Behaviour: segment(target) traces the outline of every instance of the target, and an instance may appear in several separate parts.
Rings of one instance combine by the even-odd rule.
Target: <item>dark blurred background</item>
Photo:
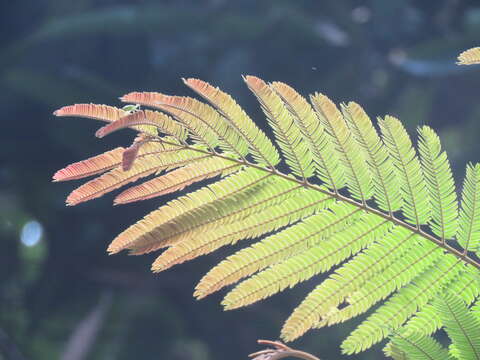
[[[248,353],[258,350],[256,338],[275,339],[288,314],[314,286],[318,278],[254,306],[231,312],[222,312],[219,294],[198,302],[191,297],[195,283],[214,264],[234,249],[227,249],[155,276],[148,270],[155,256],[129,257],[124,254],[108,257],[104,249],[117,233],[167,200],[160,199],[112,208],[110,196],[71,208],[64,207],[64,198],[78,184],[49,182],[53,173],[68,164],[131,141],[130,134],[122,133],[101,141],[92,135],[101,124],[91,120],[52,117],[52,112],[63,105],[86,102],[118,104],[118,96],[133,90],[155,90],[167,93],[192,94],[181,85],[180,77],[200,77],[231,93],[262,126],[265,122],[257,104],[242,82],[240,74],[255,74],[269,81],[278,80],[288,83],[304,94],[322,90],[336,101],[354,100],[362,104],[372,117],[392,114],[401,118],[412,133],[419,124],[429,124],[439,132],[453,164],[457,181],[462,178],[466,161],[479,161],[480,97],[480,67],[456,67],[455,60],[458,53],[480,43],[480,1],[442,0],[433,1],[335,0],[314,1],[288,0],[200,1],[110,0],[26,0],[0,2],[0,102],[2,125],[0,136],[0,348],[0,359],[54,359],[71,360],[94,359],[153,359],[196,360],[245,359]],[[334,328],[312,331],[291,346],[317,354],[323,359],[342,359],[338,346],[358,320]],[[383,359],[380,345],[355,359]]]

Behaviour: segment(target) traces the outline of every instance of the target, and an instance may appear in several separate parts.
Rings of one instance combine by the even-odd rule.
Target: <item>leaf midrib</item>
[[[461,330],[464,336],[467,340],[471,348],[475,354],[476,359],[480,359],[480,354],[478,354],[477,349],[472,342],[472,341],[469,335],[468,331],[466,331],[457,317],[455,313],[448,302],[443,299],[442,299],[450,312],[455,321]]]
[[[301,180],[283,173],[274,168],[266,168],[248,161],[236,159],[223,155],[215,151],[209,151],[192,147],[191,145],[181,145],[158,138],[158,141],[163,143],[198,152],[215,156],[257,169],[296,183],[302,185],[306,188],[315,190],[339,200],[358,207],[368,212],[384,218],[434,243],[438,246],[444,249],[449,253],[453,255],[460,260],[480,270],[480,263],[477,262],[469,257],[467,253],[462,252],[442,241],[418,228],[413,226],[379,210],[371,207],[366,204],[358,202],[341,194],[332,192],[317,185],[311,183],[306,180]]]
[[[418,350],[429,359],[434,360],[435,360],[431,355],[424,350],[421,346],[398,333],[396,335],[400,337]],[[402,353],[405,354],[405,352]]]

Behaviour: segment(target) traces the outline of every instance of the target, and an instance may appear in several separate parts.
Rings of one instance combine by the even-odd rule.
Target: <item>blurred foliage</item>
[[[216,298],[196,302],[190,297],[196,280],[221,257],[211,256],[157,276],[145,270],[154,257],[106,256],[105,246],[125,226],[166,200],[156,199],[137,205],[112,208],[107,199],[67,209],[63,202],[72,184],[50,184],[51,175],[66,164],[100,152],[116,144],[131,141],[122,133],[100,143],[93,135],[98,123],[52,118],[51,112],[62,105],[85,102],[117,104],[117,97],[130,90],[149,90],[189,94],[180,81],[181,76],[199,77],[227,90],[258,120],[261,113],[240,79],[243,73],[286,82],[305,94],[318,90],[326,93],[337,101],[356,100],[373,116],[389,113],[400,117],[413,131],[418,124],[429,124],[439,131],[456,170],[463,171],[466,160],[478,160],[480,70],[475,66],[466,68],[454,66],[456,54],[480,43],[480,4],[476,1],[447,0],[431,1],[334,0],[316,1],[297,0],[233,1],[84,0],[70,1],[47,0],[29,1],[3,1],[0,5],[0,84],[3,125],[0,142],[0,268],[0,326],[27,359],[141,359],[158,358],[203,360],[207,359],[242,358],[255,349],[256,338],[275,338],[288,311],[294,308],[314,283],[303,284],[285,295],[239,311],[223,313]],[[342,359],[337,346],[356,323],[313,332],[294,345],[328,359]],[[22,229],[33,220],[42,226],[35,246],[28,247],[21,242]],[[382,356],[379,348],[361,355],[358,359],[377,359]]]

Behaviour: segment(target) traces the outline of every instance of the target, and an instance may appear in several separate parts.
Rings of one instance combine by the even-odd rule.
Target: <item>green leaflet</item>
[[[480,359],[480,321],[468,310],[466,305],[460,297],[447,291],[443,296],[437,298],[434,304],[435,309],[441,318],[447,333],[452,341],[451,352],[456,358],[463,359]]]
[[[277,82],[273,82],[270,86],[277,92],[284,102],[286,107],[294,118],[295,124],[300,130],[303,137],[302,141],[307,144],[313,160],[316,174],[327,187],[335,192],[345,186],[344,171],[342,166],[339,166],[339,159],[333,145],[329,140],[329,136],[325,131],[311,105],[291,87],[283,83]]]
[[[408,334],[410,335],[403,335],[399,333],[393,337],[391,347],[388,353],[393,359],[424,360],[453,360],[454,358],[448,353],[447,349],[443,348],[436,340],[430,337]]]
[[[441,255],[440,249],[429,243],[417,243],[415,251],[411,251],[391,263],[386,269],[372,277],[357,291],[353,293],[346,299],[347,305],[335,314],[336,322],[333,317],[328,319],[329,324],[340,321],[345,321],[353,317],[363,313],[370,309],[375,303],[386,298],[391,294],[410,282],[413,278],[421,273],[435,262]]]
[[[304,281],[321,272],[327,271],[334,265],[371,244],[374,240],[388,229],[383,218],[364,219],[354,222],[347,230],[340,231],[330,236],[327,241],[321,242],[307,250],[293,256],[278,264],[272,266],[240,284],[226,296],[222,304],[228,309],[244,306],[272,295],[288,287],[292,287],[298,283]],[[304,228],[299,230],[298,236],[303,236],[307,239],[311,236],[318,236],[317,232],[321,232],[321,223],[317,222],[314,226],[310,226],[308,230]],[[345,218],[356,215],[356,209],[349,206],[344,206],[332,209],[337,216]]]
[[[424,126],[418,130],[420,136],[419,149],[423,171],[425,175],[425,182],[430,199],[432,218],[429,223],[434,234],[438,236],[442,239],[452,238],[455,234],[457,229],[458,203],[455,191],[455,186],[452,174],[446,153],[441,151],[440,139],[431,128]]]
[[[202,236],[195,236],[175,244],[164,252],[157,258],[152,266],[155,271],[161,271],[171,266],[213,251],[221,247],[229,244],[233,244],[240,240],[245,239],[254,238],[296,222],[303,217],[311,215],[318,211],[327,207],[331,204],[332,200],[323,194],[305,191],[285,200],[285,201],[267,208],[261,212],[248,216],[242,221],[229,223],[218,227],[207,233]]]
[[[400,180],[400,187],[403,198],[402,212],[410,224],[418,226],[427,223],[431,216],[430,207],[430,203],[425,180],[424,179],[422,170],[411,141],[405,129],[399,120],[388,115],[385,119],[379,119],[379,124],[382,132],[382,136],[393,163],[396,169],[396,174]]]
[[[243,78],[250,89],[255,95],[259,101],[271,127],[272,127],[278,144],[287,163],[295,175],[303,179],[311,177],[314,171],[311,152],[308,149],[307,143],[304,141],[299,128],[293,124],[293,118],[278,95],[262,80],[256,77],[250,76]]]
[[[363,151],[368,166],[373,177],[374,196],[379,208],[390,213],[399,210],[402,204],[402,198],[400,192],[400,183],[397,179],[392,161],[388,156],[386,148],[382,145],[381,140],[369,117],[359,105],[351,101],[347,106],[342,106],[342,110],[354,137]]]
[[[468,163],[466,171],[466,176],[463,184],[461,208],[457,233],[457,239],[461,246],[469,250],[474,251],[478,254],[480,253],[480,171],[480,164],[473,165]]]
[[[363,153],[351,134],[342,115],[333,102],[322,94],[315,94],[311,100],[323,126],[330,136],[340,160],[339,166],[343,165],[347,187],[355,199],[360,200],[364,203],[371,198],[373,187],[372,189],[371,175],[366,164]]]
[[[372,346],[391,334],[389,333],[398,329],[404,324],[406,320],[416,312],[419,307],[423,307],[432,298],[441,291],[443,287],[456,277],[464,270],[462,265],[452,256],[447,256],[431,268],[427,270],[417,277],[388,300],[359,326],[354,330],[342,344],[342,349],[345,353],[350,354],[357,353]]]
[[[408,321],[404,327],[406,333],[414,333],[424,335],[430,335],[442,327],[441,319],[438,315],[432,303],[433,303],[434,299],[419,311]],[[466,272],[450,283],[448,285],[448,290],[459,295],[469,306],[480,294],[479,279],[475,269],[468,268]]]
[[[307,250],[321,241],[327,239],[336,232],[343,229],[357,219],[359,215],[357,210],[347,211],[343,216],[337,217],[338,212],[331,211],[342,205],[336,204],[331,208],[320,212],[305,219],[295,226],[286,229],[274,235],[268,237],[247,248],[245,248],[230,256],[207,273],[196,287],[195,297],[203,297],[227,285],[237,281],[269,266],[284,261],[294,255]]]
[[[414,239],[414,235],[405,229],[399,228],[395,228],[387,234],[377,243],[385,246],[376,246],[374,245],[339,269],[310,293],[295,310],[285,323],[282,329],[282,336],[290,341],[301,335],[311,327],[325,324],[319,322],[324,318],[328,319],[332,315],[331,310],[343,302],[346,297],[355,291],[366,281],[373,275],[381,271],[405,251]],[[368,252],[370,256],[365,256]]]
[[[407,326],[400,331],[395,332],[390,342],[385,349],[386,354],[394,358],[421,359],[480,359],[480,319],[477,312],[476,306],[469,310],[466,303],[461,296],[463,294],[453,292],[454,289],[448,289],[441,294],[435,297],[425,313],[427,313],[443,325],[451,342],[449,350],[445,349],[422,328],[418,327]],[[469,282],[474,280],[471,276]]]
[[[207,83],[201,80],[189,78],[191,79],[184,79],[184,83],[213,105],[223,117],[227,119],[230,128],[235,132],[247,143],[251,153],[256,162],[262,165],[266,165],[271,167],[277,165],[280,160],[277,151],[271,142],[259,128],[255,124],[239,105],[227,94]]]

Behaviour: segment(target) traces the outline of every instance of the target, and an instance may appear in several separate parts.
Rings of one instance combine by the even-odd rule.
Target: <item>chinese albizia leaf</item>
[[[194,296],[201,298],[232,284],[239,283],[222,301],[228,310],[258,301],[324,272],[335,270],[302,301],[285,323],[281,335],[284,340],[293,340],[309,330],[343,322],[368,311],[376,304],[385,300],[343,343],[344,353],[358,353],[397,332],[407,338],[419,327],[423,327],[422,337],[445,325],[434,309],[434,299],[450,289],[458,293],[467,304],[472,304],[479,294],[476,280],[480,266],[473,253],[480,253],[479,197],[480,165],[468,165],[459,212],[450,165],[436,134],[428,126],[420,129],[416,147],[399,120],[389,116],[378,120],[379,132],[363,109],[353,101],[342,106],[341,112],[325,95],[316,93],[308,101],[287,85],[278,82],[268,83],[251,75],[244,79],[261,104],[281,153],[282,159],[271,141],[229,95],[201,80],[188,79],[183,82],[210,104],[193,98],[149,92],[136,92],[125,95],[122,100],[132,104],[121,109],[104,105],[82,104],[62,108],[55,113],[60,116],[80,116],[98,119],[109,123],[96,133],[100,136],[128,127],[139,132],[132,144],[71,165],[56,173],[54,180],[61,181],[99,175],[78,188],[67,199],[71,205],[97,197],[146,176],[150,178],[125,190],[115,198],[116,205],[177,192],[177,197],[156,209],[118,235],[108,247],[109,254],[127,250],[132,254],[143,254],[163,249],[151,268],[157,272],[244,240],[252,240],[247,247],[228,257],[208,272],[197,285]],[[393,352],[397,345],[390,343],[386,349]],[[138,109],[142,104],[158,111]],[[187,186],[200,183],[193,192]]]
[[[294,340],[319,323],[323,317],[327,317],[330,313],[331,309],[342,303],[348,295],[358,290],[364,282],[383,269],[407,250],[415,240],[415,236],[407,230],[400,228],[394,228],[392,232],[387,233],[383,238],[378,240],[378,247],[374,244],[363,253],[359,255],[339,269],[310,293],[294,311],[285,323],[282,329],[282,338],[289,341]]]
[[[293,118],[290,113],[284,105],[280,97],[262,80],[253,76],[246,76],[244,79],[249,88],[255,95],[259,101],[268,121],[274,132],[277,142],[287,163],[294,174],[302,179],[306,179],[312,176],[314,170],[312,156],[305,141],[304,140],[299,127],[295,126]]]
[[[396,174],[400,180],[400,187],[403,200],[404,198],[402,209],[403,214],[409,223],[418,227],[427,223],[431,216],[429,198],[420,163],[414,149],[410,138],[405,129],[399,120],[390,116],[386,116],[385,119],[379,119],[379,123],[382,133],[383,139],[396,169]]]
[[[452,360],[454,359],[440,343],[431,337],[413,334],[404,335],[398,332],[392,339],[391,349],[388,355],[392,357],[396,360],[398,359],[419,360]]]
[[[425,336],[434,334],[439,329],[443,326],[441,319],[434,307],[433,303],[436,299],[432,299],[429,303],[420,310],[402,327],[405,334],[410,333],[414,333]],[[480,289],[478,279],[478,275],[475,269],[471,268],[467,268],[467,271],[460,277],[448,285],[448,291],[452,292],[459,295],[467,305],[471,305],[480,293]]]
[[[333,210],[339,205],[335,205],[329,209],[320,212],[305,219],[295,227],[290,227],[278,233],[268,237],[230,256],[212,269],[202,279],[196,287],[195,297],[201,298],[207,295],[269,266],[283,261],[310,248],[323,239],[327,239],[334,233],[346,227],[359,217],[354,210],[339,217]]]
[[[241,283],[227,295],[222,303],[227,309],[235,308],[247,305],[270,296],[286,288],[290,288],[303,281],[307,280],[318,273],[325,272],[352,255],[369,246],[378,238],[384,235],[390,225],[380,218],[368,219],[364,218],[350,225],[347,229],[334,234],[326,241],[321,241],[316,245],[278,264],[275,264]],[[354,216],[355,212],[347,215]]]
[[[465,179],[463,184],[461,206],[458,222],[458,227],[456,236],[457,240],[463,248],[471,251],[480,252],[480,164],[473,165],[469,163],[467,166]]]
[[[90,104],[77,104],[73,105],[65,106],[55,111],[54,115],[62,117],[68,116],[89,118],[111,123],[116,121],[130,114],[131,112],[118,108],[106,105]],[[141,125],[139,126],[133,126],[133,129],[155,135],[157,134],[154,126],[145,126]]]
[[[231,128],[235,130],[237,134],[247,142],[254,159],[257,163],[272,167],[276,165],[280,160],[279,156],[277,151],[271,142],[261,130],[256,125],[238,104],[230,96],[219,89],[201,80],[189,78],[184,80],[185,84],[213,105],[229,122]]]
[[[434,306],[441,319],[446,331],[452,342],[451,351],[454,356],[460,359],[480,359],[480,321],[470,312],[462,299],[458,296],[448,291],[436,299]]]
[[[213,150],[222,143],[221,134],[211,130],[213,130],[209,123],[201,117],[188,111],[184,111],[172,106],[166,107],[162,104],[171,102],[175,103],[184,100],[188,101],[189,98],[165,95],[160,93],[152,92],[146,92],[142,93],[138,92],[133,92],[120,97],[123,102],[136,103],[157,108],[172,115],[183,127],[187,129],[191,137],[194,141],[202,144],[211,150]],[[191,99],[192,101],[196,101],[195,99]]]
[[[419,135],[419,149],[422,167],[425,178],[425,182],[430,199],[432,217],[429,223],[433,233],[443,240],[452,238],[456,234],[457,227],[458,205],[453,177],[447,157],[446,153],[441,151],[440,139],[432,129],[426,126],[424,126],[418,129]]]
[[[330,141],[329,137],[315,112],[310,104],[292,88],[285,84],[280,82],[274,82],[270,85],[280,96],[293,117],[296,125],[303,136],[303,141],[305,141],[312,156],[314,163],[316,173],[325,185],[330,189],[336,192],[345,186],[344,171],[343,167],[339,165],[339,157],[334,148],[334,144]]]
[[[354,330],[342,344],[342,349],[344,353],[349,354],[357,353],[366,349],[379,342],[389,335],[391,331],[396,331],[420,308],[427,304],[429,300],[441,292],[442,288],[461,274],[464,269],[462,264],[452,256],[446,256],[441,261],[437,261],[435,265],[416,277],[412,282],[402,288],[382,305],[359,326]]]
[[[370,119],[363,109],[357,103],[351,102],[342,107],[347,121],[355,138],[364,152],[367,164],[373,177],[374,197],[380,209],[392,213],[400,209],[402,202],[402,198],[400,194],[399,182],[395,174],[395,170],[392,162],[388,155],[387,151],[381,140]]]
[[[430,266],[434,264],[437,259],[441,257],[441,249],[428,242],[417,243],[415,251],[410,251],[390,264],[390,266],[383,271],[372,277],[366,282],[362,286],[359,290],[353,293],[346,299],[347,305],[327,319],[329,326],[335,322],[342,322],[367,311],[376,303],[386,298],[391,294],[410,282],[418,275]]]
[[[132,127],[140,125],[148,125],[156,127],[160,132],[171,136],[180,141],[184,141],[188,135],[187,130],[184,126],[167,115],[162,113],[148,110],[140,110],[124,116],[115,121],[112,122],[101,128],[96,132],[96,136],[101,138],[115,131],[128,127]]]
[[[193,161],[208,157],[208,155],[199,155],[188,150],[181,150],[177,152],[168,152],[149,155],[144,157],[143,161],[135,163],[127,172],[120,168],[115,168],[88,182],[76,189],[67,197],[67,205],[73,205],[99,197],[124,185],[166,169],[173,169],[187,164]]]
[[[349,130],[341,113],[333,102],[329,98],[322,94],[316,93],[311,99],[315,109],[324,127],[329,134],[337,152],[339,154],[340,162],[337,166],[343,166],[347,183],[347,187],[355,199],[360,200],[364,203],[371,198],[373,190],[370,171],[366,164],[364,154],[356,142],[354,141],[353,136]]]
[[[226,224],[214,229],[203,236],[199,236],[191,237],[191,239],[182,241],[168,249],[157,258],[152,266],[153,271],[162,271],[174,265],[213,251],[225,245],[233,244],[240,240],[245,239],[254,238],[269,232],[296,222],[303,217],[310,215],[328,206],[332,200],[327,196],[313,192],[306,191],[301,194],[287,199],[281,203],[267,208],[261,212],[251,215],[239,221]]]
[[[149,248],[162,241],[161,235],[177,233],[183,231],[187,231],[200,224],[206,219],[210,220],[220,213],[224,216],[225,208],[236,210],[240,207],[255,194],[258,194],[258,189],[263,187],[270,180],[269,176],[254,169],[247,169],[196,191],[173,200],[147,215],[143,219],[132,225],[120,234],[113,240],[108,249],[109,253],[115,253],[133,246]],[[285,192],[294,187],[287,183],[288,188],[281,190]]]
[[[272,210],[277,204],[281,204],[288,199],[300,196],[302,191],[300,187],[288,183],[272,191],[272,187],[259,186],[254,193],[239,194],[236,205],[225,206],[222,202],[213,214],[207,217],[197,213],[194,218],[188,218],[183,222],[178,218],[164,226],[155,228],[155,242],[160,244],[160,247],[170,246],[185,243],[175,250],[190,252],[184,245],[193,245],[190,240],[198,239],[193,247],[202,249],[214,247],[204,243],[211,237],[203,237],[206,232],[215,237],[221,231],[227,231],[220,238],[216,238],[212,244],[220,244],[218,247],[228,244],[228,239],[234,237],[236,241],[242,239],[244,231],[232,227],[245,225],[243,220],[249,218],[251,226],[247,226],[247,231],[258,230],[259,234],[263,234],[261,227],[256,225],[258,221],[253,215],[268,209]],[[159,245],[149,245],[143,237],[130,246],[131,253],[140,254],[157,250]],[[288,221],[288,214],[283,214],[279,217],[274,217],[266,223],[267,227],[275,225],[275,221]],[[294,216],[302,216],[301,212],[294,212]],[[303,210],[311,211],[316,208],[309,207]],[[228,203],[235,200],[229,198]],[[327,201],[322,199],[320,203]]]
[[[109,151],[75,163],[71,164],[55,173],[53,177],[53,181],[65,181],[84,178],[87,177],[102,173],[118,166],[122,163],[122,155],[125,149],[122,146]]]
[[[117,196],[114,201],[115,204],[122,204],[136,201],[149,199],[167,194],[184,189],[185,187],[197,182],[220,175],[224,176],[236,171],[240,170],[241,166],[237,163],[233,163],[228,160],[209,157],[195,164],[189,164],[183,167],[174,170],[138,185],[127,189]]]
[[[480,47],[475,47],[462,52],[458,57],[458,64],[461,65],[465,65],[480,64]]]

